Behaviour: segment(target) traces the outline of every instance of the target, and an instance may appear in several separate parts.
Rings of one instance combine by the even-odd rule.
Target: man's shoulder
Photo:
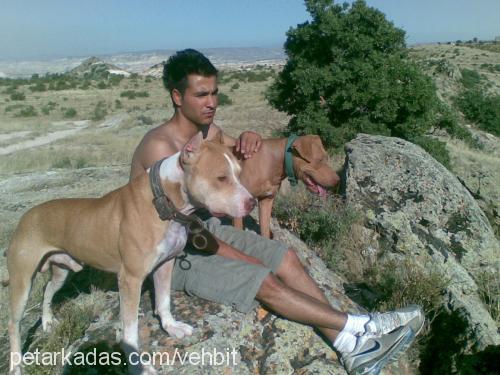
[[[148,131],[144,136],[142,140],[140,145],[141,149],[159,148],[163,148],[168,149],[174,146],[173,140],[171,136],[168,131],[167,124],[163,124],[159,126]]]

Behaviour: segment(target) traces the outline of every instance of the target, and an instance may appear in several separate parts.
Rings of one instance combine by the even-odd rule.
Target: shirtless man
[[[330,341],[334,349],[340,353],[342,363],[349,373],[378,373],[383,366],[407,348],[423,325],[424,317],[419,307],[412,306],[392,312],[363,315],[347,314],[333,309],[323,293],[305,270],[294,251],[278,241],[268,240],[251,232],[238,230],[231,226],[221,225],[219,219],[211,218],[206,223],[207,227],[217,238],[219,249],[215,255],[207,256],[186,247],[184,261],[176,261],[173,273],[172,287],[206,299],[230,305],[243,312],[251,311],[260,302],[271,310],[291,320],[314,326]],[[200,130],[209,140],[222,130],[213,123],[218,101],[217,70],[206,57],[197,51],[189,49],[181,51],[170,57],[164,67],[163,80],[175,108],[175,113],[171,119],[146,134],[135,151],[132,162],[130,179],[140,175],[156,161],[179,151]],[[233,145],[247,158],[259,150],[261,136],[253,132],[244,132],[236,139],[223,133],[225,143]],[[183,266],[187,260],[189,267]]]

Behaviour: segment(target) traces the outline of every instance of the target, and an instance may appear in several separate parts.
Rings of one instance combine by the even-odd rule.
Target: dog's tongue
[[[318,190],[318,193],[320,197],[325,198],[327,196],[327,192],[325,188],[319,184],[317,186]]]

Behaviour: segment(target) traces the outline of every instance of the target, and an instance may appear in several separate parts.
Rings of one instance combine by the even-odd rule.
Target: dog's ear
[[[203,141],[203,135],[201,131],[200,131],[184,146],[181,152],[181,162],[184,164],[188,164],[191,160]]]
[[[298,138],[293,144],[292,149],[295,150],[300,157],[310,163],[316,160],[321,160],[326,152],[322,144],[320,137],[316,135],[306,135]]]

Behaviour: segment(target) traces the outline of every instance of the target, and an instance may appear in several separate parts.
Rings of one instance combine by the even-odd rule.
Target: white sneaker
[[[420,306],[415,305],[412,305],[390,312],[369,314],[370,320],[365,325],[366,334],[378,337],[391,332],[400,327],[407,326],[412,329],[415,336],[421,331],[425,321],[425,317]]]
[[[348,374],[363,375],[369,374],[374,375],[378,374],[385,365],[396,360],[411,344],[414,340],[415,336],[412,330],[409,326],[403,326],[390,333],[377,337],[367,334],[357,337],[356,345],[353,351],[349,353],[341,353],[340,361],[348,373]]]

